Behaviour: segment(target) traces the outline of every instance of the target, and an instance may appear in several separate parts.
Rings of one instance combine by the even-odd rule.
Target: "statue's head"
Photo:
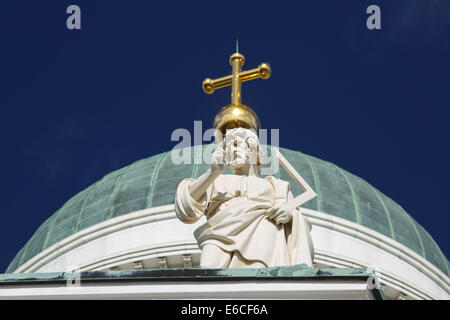
[[[259,168],[263,163],[263,154],[260,146],[258,137],[253,130],[239,127],[239,128],[228,129],[226,133],[224,141],[223,140],[226,156],[226,162],[231,169],[238,170],[246,166],[255,165]]]

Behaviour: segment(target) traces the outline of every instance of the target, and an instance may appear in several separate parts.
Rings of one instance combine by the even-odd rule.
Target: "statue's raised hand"
[[[226,167],[225,160],[225,152],[221,144],[216,149],[212,154],[211,164],[211,168],[212,172],[221,174],[225,169]]]

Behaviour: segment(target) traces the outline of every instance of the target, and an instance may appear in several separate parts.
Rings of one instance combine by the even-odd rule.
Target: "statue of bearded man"
[[[290,208],[286,203],[293,198],[289,183],[271,176],[259,178],[258,171],[262,163],[262,158],[258,137],[252,130],[241,128],[227,130],[225,141],[220,143],[212,155],[211,167],[197,179],[186,178],[178,185],[175,202],[175,211],[179,219],[185,223],[195,223],[205,214],[207,221],[194,231],[194,235],[201,250],[200,267],[205,268],[236,268],[251,267],[256,268],[293,265],[304,263],[312,267],[313,251],[309,223],[299,210]],[[234,174],[222,174],[227,166],[234,170]]]

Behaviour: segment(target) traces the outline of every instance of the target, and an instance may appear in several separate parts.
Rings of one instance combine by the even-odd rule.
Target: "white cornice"
[[[166,205],[138,211],[127,214],[107,220],[82,230],[54,244],[27,261],[17,269],[14,273],[19,273],[34,272],[44,265],[70,250],[83,244],[106,235],[128,228],[135,226],[162,220],[176,219],[173,205]]]
[[[309,209],[302,208],[301,211],[305,216],[307,216],[312,225],[317,225],[346,234],[371,244],[382,249],[412,265],[420,271],[424,273],[448,292],[450,283],[449,278],[440,270],[430,262],[412,250],[400,243],[378,232],[353,222],[328,214]]]
[[[176,219],[173,205],[166,205],[134,212],[105,221],[80,231],[54,244],[27,261],[17,269],[15,273],[35,272],[52,261],[75,248],[94,240],[128,228],[165,220]],[[449,278],[440,270],[421,256],[412,250],[392,239],[373,230],[358,224],[329,214],[302,208],[302,212],[309,220],[314,225],[345,234],[381,249],[415,267],[447,292],[449,292]],[[114,263],[123,262],[141,255],[147,256],[155,254],[155,248],[133,248],[129,253],[123,252],[114,256],[102,257],[97,260],[83,263],[83,269],[91,269],[106,268]],[[180,244],[172,248],[170,244],[166,244],[164,250],[174,251],[179,250],[196,250],[191,244],[186,244],[190,248],[184,247]],[[335,265],[349,265],[341,257],[336,257]],[[430,298],[431,296],[425,292],[415,292],[422,298]],[[399,286],[413,287],[410,283],[400,280]],[[354,266],[363,266],[362,262],[350,260]],[[332,258],[333,253],[328,252],[328,259]],[[396,277],[390,274],[386,279]],[[383,274],[388,275],[384,269]]]

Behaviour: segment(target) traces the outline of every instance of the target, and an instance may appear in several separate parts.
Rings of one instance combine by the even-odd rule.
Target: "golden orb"
[[[225,130],[240,127],[256,130],[255,131],[257,135],[260,128],[260,122],[258,117],[254,111],[246,105],[240,104],[229,104],[231,105],[224,106],[214,118],[213,126],[222,132],[225,137],[226,131]]]
[[[213,125],[217,130],[216,139],[221,139],[219,131],[225,136],[227,129],[231,129],[239,127],[245,128],[253,130],[258,134],[260,127],[260,122],[258,117],[252,109],[241,103],[241,83],[258,78],[267,79],[271,76],[271,66],[267,63],[262,63],[256,68],[248,70],[242,71],[242,67],[246,59],[241,53],[238,52],[231,54],[229,62],[232,67],[232,74],[214,79],[206,78],[203,82],[202,86],[205,93],[210,94],[218,89],[231,86],[231,103],[221,109],[214,119]]]

